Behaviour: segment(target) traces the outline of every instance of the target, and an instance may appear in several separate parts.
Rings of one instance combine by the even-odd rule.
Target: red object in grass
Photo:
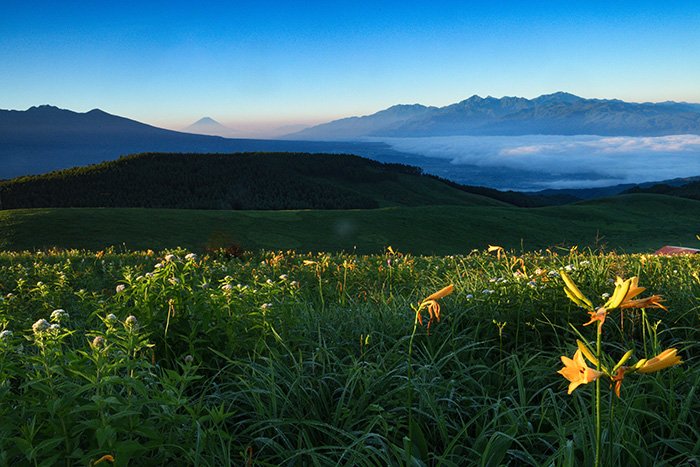
[[[672,246],[664,246],[658,250],[653,254],[658,255],[671,255],[692,254],[700,254],[700,249],[688,248],[684,247]]]

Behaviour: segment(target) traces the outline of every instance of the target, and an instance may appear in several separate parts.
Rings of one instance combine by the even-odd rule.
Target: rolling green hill
[[[379,252],[388,245],[418,254],[446,254],[467,253],[473,248],[483,248],[489,244],[498,244],[508,248],[532,250],[557,245],[600,246],[630,252],[651,251],[665,244],[698,245],[695,235],[700,229],[700,202],[661,195],[626,195],[572,205],[527,209],[498,206],[446,206],[391,207],[369,210],[228,211],[106,208],[100,209],[40,209],[0,211],[0,249],[27,249],[51,247],[100,249],[112,245],[134,249],[184,247],[195,250],[236,244],[246,249],[291,249],[318,251],[356,250],[360,252]]]
[[[428,205],[497,206],[506,204],[479,194],[468,193],[433,177],[422,175],[419,168],[398,164],[385,164],[353,155],[285,153],[184,154],[149,153],[129,156],[105,163],[55,172],[41,176],[21,177],[0,183],[0,209],[67,207],[127,207],[193,209],[276,210],[301,209],[367,209],[395,206],[415,206]]]

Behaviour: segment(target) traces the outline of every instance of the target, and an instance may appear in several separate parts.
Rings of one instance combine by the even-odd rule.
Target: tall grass
[[[391,253],[367,256],[263,252],[240,259],[214,255],[197,258],[184,252],[106,252],[66,251],[0,254],[0,330],[12,331],[0,339],[0,464],[87,465],[108,454],[119,464],[236,465],[593,465],[596,433],[587,391],[566,395],[566,383],[557,373],[560,355],[571,355],[576,348],[573,328],[587,321],[588,315],[565,298],[557,271],[564,268],[591,297],[611,291],[611,278],[634,275],[665,297],[669,311],[628,312],[607,322],[605,350],[617,354],[622,348],[678,348],[685,364],[644,378],[627,380],[610,422],[601,427],[604,465],[691,465],[700,458],[698,344],[700,280],[700,257],[623,256],[566,250],[503,256],[478,251],[465,256],[425,257]],[[428,329],[418,326],[407,358],[416,313],[410,307],[451,282],[456,292],[441,299],[441,320]],[[60,308],[70,315],[56,327],[35,334],[31,325]],[[614,406],[604,397],[601,408],[604,421]]]

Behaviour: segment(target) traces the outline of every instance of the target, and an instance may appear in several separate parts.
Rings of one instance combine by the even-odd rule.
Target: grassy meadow
[[[568,205],[529,209],[490,205],[468,206],[447,205],[345,210],[235,211],[105,208],[23,209],[0,211],[0,248],[11,250],[28,250],[55,247],[99,250],[109,246],[124,246],[130,249],[159,249],[181,247],[200,252],[209,247],[225,247],[237,245],[246,250],[271,249],[295,249],[301,251],[342,251],[366,254],[381,252],[388,244],[396,244],[415,254],[458,254],[493,243],[521,251],[544,249],[553,245],[590,247],[627,252],[652,252],[665,244],[695,246],[700,214],[700,201],[660,195],[636,194]]]
[[[482,250],[455,256],[418,256],[390,251],[380,254],[262,252],[240,256],[190,254],[184,250],[123,252],[63,250],[0,253],[0,465],[65,465],[321,465],[595,465],[594,383],[581,385],[568,396],[560,356],[572,357],[579,339],[592,346],[596,340],[595,326],[581,326],[591,317],[566,297],[560,272],[564,270],[597,307],[615,290],[614,278],[638,276],[643,298],[660,293],[668,310],[655,308],[612,310],[604,324],[602,349],[616,361],[629,349],[635,349],[628,366],[674,347],[684,363],[649,374],[628,374],[617,399],[608,379],[601,380],[601,465],[696,465],[700,457],[699,338],[700,256],[661,257],[556,249],[524,254]],[[417,304],[451,283],[455,291],[430,303],[416,321]],[[433,224],[430,237],[439,244],[443,233]]]

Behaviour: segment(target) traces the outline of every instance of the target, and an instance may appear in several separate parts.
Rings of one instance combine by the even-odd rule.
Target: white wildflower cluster
[[[123,292],[126,288],[127,287],[123,284],[120,284],[116,286],[116,290],[115,288],[117,294]]]
[[[576,268],[572,264],[568,264],[564,266],[565,271],[567,272],[571,272],[575,270]]]
[[[499,277],[497,278],[493,278],[489,279],[489,282],[497,285],[506,284],[508,283],[508,280],[503,277]]]
[[[495,293],[495,290],[491,289],[485,289],[481,292],[486,295],[487,295]]]
[[[473,294],[467,294],[465,298],[468,300],[472,300],[474,298]]]
[[[266,282],[266,284],[271,285],[275,284],[274,283],[271,279],[267,279]]]
[[[93,340],[91,344],[93,348],[97,349],[101,348],[105,346],[105,341],[104,337],[100,336],[96,336]]]
[[[610,294],[606,292],[601,295],[601,297],[603,300],[607,300],[610,296]]]
[[[38,320],[32,325],[32,329],[35,334],[40,334],[47,331],[50,327],[50,323],[46,320],[42,318]]]
[[[221,289],[227,292],[230,292],[233,288],[233,287],[230,283],[226,283],[221,286]]]
[[[10,330],[2,330],[4,331],[0,332],[0,340],[10,339],[13,335],[13,332]]]
[[[582,266],[587,266],[591,264],[590,261],[586,260],[584,260],[579,263]]]
[[[56,309],[51,313],[50,318],[51,321],[60,323],[60,322],[69,320],[69,315],[65,310],[61,309]]]
[[[283,281],[286,281],[288,279],[288,275],[287,274],[283,274],[279,276],[279,279]]]
[[[197,261],[198,258],[196,254],[194,253],[188,253],[185,257],[186,260],[189,261]]]
[[[172,262],[176,260],[178,258],[173,254],[167,254],[166,256],[165,254],[164,260],[168,262]]]

